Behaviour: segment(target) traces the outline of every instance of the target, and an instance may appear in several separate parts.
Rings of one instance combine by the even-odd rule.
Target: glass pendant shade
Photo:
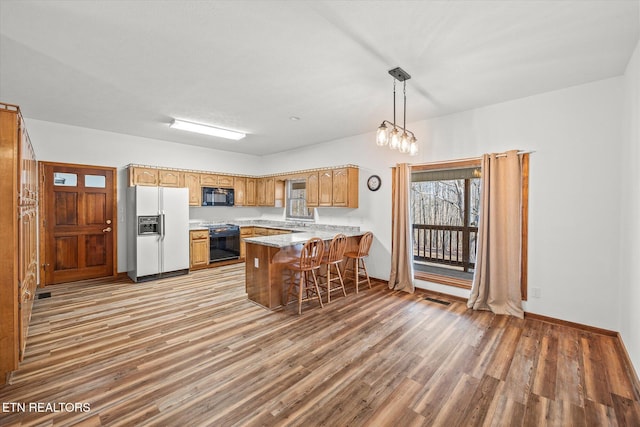
[[[386,146],[389,141],[389,135],[388,130],[384,122],[380,125],[380,126],[377,131],[376,138],[376,142],[378,146]]]
[[[410,143],[409,150],[409,154],[410,156],[414,156],[418,154],[418,148],[417,141],[415,137],[412,137]]]
[[[400,140],[400,144],[399,151],[402,153],[408,153],[409,151],[410,146],[409,137],[405,130],[405,132],[402,135]]]
[[[392,149],[399,149],[400,145],[400,136],[399,131],[395,127],[391,132],[390,136],[389,147]]]

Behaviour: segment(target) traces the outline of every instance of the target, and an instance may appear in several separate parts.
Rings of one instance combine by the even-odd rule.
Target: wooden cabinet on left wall
[[[5,384],[9,373],[16,370],[23,356],[31,313],[36,290],[38,262],[37,247],[38,173],[35,155],[18,106],[0,103],[0,150],[3,154],[0,158],[0,239],[3,243],[0,248],[0,384]]]

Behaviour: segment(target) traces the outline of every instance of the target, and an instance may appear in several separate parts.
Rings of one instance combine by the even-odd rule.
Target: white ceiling
[[[0,101],[21,105],[25,117],[257,155],[273,153],[375,130],[383,119],[392,119],[392,78],[386,71],[399,65],[413,77],[407,81],[407,122],[411,122],[623,74],[639,36],[639,0],[569,1],[272,1],[121,0],[115,1],[0,0]],[[172,117],[248,132],[248,137],[236,143],[168,128]]]

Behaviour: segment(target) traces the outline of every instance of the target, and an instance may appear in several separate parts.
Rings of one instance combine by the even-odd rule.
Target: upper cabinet
[[[318,201],[319,194],[318,171],[314,171],[306,174],[306,205],[310,208],[319,206]]]
[[[267,177],[265,178],[258,178],[256,181],[256,197],[258,206],[275,206],[275,179],[272,177]]]
[[[341,207],[358,208],[358,187],[359,183],[358,178],[358,169],[354,167],[347,167],[332,170],[332,206],[337,207]]]
[[[219,175],[218,178],[218,187],[230,188],[234,188],[234,182],[235,180],[233,176],[229,176]]]
[[[319,176],[318,181],[318,206],[325,207],[332,206],[333,176],[332,170],[323,170],[318,173]]]
[[[210,174],[200,174],[200,184],[201,186],[210,187],[217,187],[218,185],[218,175]]]
[[[184,186],[189,189],[189,206],[201,206],[201,198],[202,196],[200,182],[200,174],[193,172],[184,172]]]
[[[184,173],[179,171],[159,169],[158,171],[159,181],[159,186],[168,187],[183,187]]]
[[[234,177],[232,176],[221,175],[207,174],[200,174],[200,185],[207,187],[215,187],[234,188]]]
[[[358,208],[358,167],[345,167],[329,170],[313,171],[306,174],[306,187],[307,207],[339,207]]]
[[[235,177],[234,188],[235,195],[234,198],[234,204],[237,206],[244,206],[246,202],[246,178]]]
[[[158,186],[160,181],[159,178],[159,172],[157,169],[153,168],[134,166],[130,166],[128,170],[129,174],[129,186],[141,185],[152,186]]]
[[[256,206],[256,186],[257,178],[246,178],[246,188],[244,204],[246,206]]]

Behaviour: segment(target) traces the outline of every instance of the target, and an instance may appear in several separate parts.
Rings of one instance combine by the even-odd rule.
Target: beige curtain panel
[[[484,154],[482,160],[481,200],[476,265],[471,294],[466,306],[478,310],[488,310],[498,314],[504,314],[523,318],[521,295],[521,195],[522,169],[517,150],[513,150],[503,154]]]
[[[414,292],[413,274],[414,276],[413,265],[412,230],[410,216],[411,167],[406,163],[402,163],[393,168],[394,180],[395,184],[393,193],[392,216],[392,260],[389,284],[389,289],[400,290],[412,293]]]

